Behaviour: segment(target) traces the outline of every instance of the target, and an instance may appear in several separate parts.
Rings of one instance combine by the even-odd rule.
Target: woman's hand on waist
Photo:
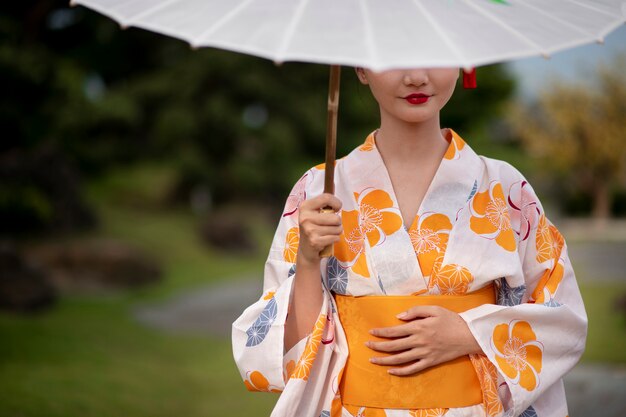
[[[390,374],[403,376],[413,374],[435,365],[455,359],[469,354],[482,353],[481,349],[466,323],[459,314],[445,308],[437,306],[417,306],[408,310],[403,317],[399,314],[398,318],[407,322],[397,326],[373,329],[369,332],[376,337],[391,339],[387,341],[369,341],[365,344],[375,351],[390,353],[389,356],[373,356],[371,360],[375,364],[387,366],[399,366],[388,369]]]

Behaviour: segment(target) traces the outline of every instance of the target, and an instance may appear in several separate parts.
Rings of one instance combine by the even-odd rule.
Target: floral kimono
[[[343,233],[334,247],[334,256],[320,262],[324,301],[314,328],[288,352],[284,352],[284,332],[293,281],[298,243],[298,208],[301,201],[323,193],[324,165],[312,168],[296,183],[287,200],[265,267],[263,293],[232,325],[233,354],[245,384],[249,390],[281,393],[271,416],[278,417],[373,416],[377,417],[484,416],[565,417],[568,413],[562,377],[577,363],[585,347],[587,318],[563,236],[548,219],[533,189],[520,172],[507,162],[478,155],[456,132],[448,128],[445,135],[449,145],[410,227],[404,226],[388,173],[376,146],[374,132],[357,148],[336,163],[336,195],[342,202]],[[485,304],[460,313],[484,353],[470,356],[483,394],[483,403],[461,408],[411,409],[385,409],[343,405],[339,385],[348,354],[348,346],[333,294],[355,295],[466,294],[492,284],[496,287],[496,304]]]

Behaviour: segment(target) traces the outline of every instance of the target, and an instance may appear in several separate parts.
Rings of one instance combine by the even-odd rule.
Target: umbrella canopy
[[[113,18],[123,26],[135,26],[186,40],[194,47],[215,47],[263,57],[277,62],[296,61],[368,67],[375,70],[418,67],[471,67],[534,55],[548,56],[559,50],[591,42],[601,42],[606,35],[626,20],[626,2],[617,0],[327,0],[138,0],[72,0],[72,4],[82,4]]]
[[[124,27],[135,26],[186,40],[194,47],[214,47],[264,57],[276,62],[295,61],[331,64],[328,109],[326,167],[334,167],[340,65],[360,66],[376,70],[423,67],[470,67],[535,55],[548,56],[556,51],[595,41],[602,43],[605,35],[626,21],[626,2],[620,0],[306,0],[71,0],[72,5],[82,4],[113,18]],[[325,192],[334,193],[334,169],[325,169]],[[330,245],[322,255],[329,256]]]

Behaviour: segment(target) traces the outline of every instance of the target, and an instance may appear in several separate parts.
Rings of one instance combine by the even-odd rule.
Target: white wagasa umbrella
[[[325,192],[333,192],[333,174],[339,82],[339,65],[361,66],[375,70],[420,67],[462,67],[466,69],[482,65],[536,55],[547,57],[558,51],[592,42],[602,43],[607,34],[626,21],[626,1],[620,0],[72,0],[71,5],[81,4],[113,18],[124,27],[135,26],[185,40],[195,47],[215,47],[268,58],[276,62],[297,61],[331,64],[327,139]]]
[[[626,2],[618,0],[92,0],[73,0],[72,4],[82,4],[113,18],[123,26],[135,26],[183,39],[195,47],[215,47],[263,57],[278,62],[297,61],[366,67],[375,70],[418,67],[471,67],[535,55],[548,55],[563,49],[603,39],[607,34],[625,21]]]

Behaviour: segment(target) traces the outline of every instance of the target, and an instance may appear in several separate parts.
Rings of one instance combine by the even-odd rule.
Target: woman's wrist
[[[465,343],[467,354],[480,354],[484,353],[481,347],[474,336],[469,328],[468,324],[463,320],[464,329],[465,333]]]
[[[319,256],[312,257],[308,257],[299,249],[297,253],[296,260],[296,270],[308,269],[311,270],[319,270],[320,263],[321,259]]]

